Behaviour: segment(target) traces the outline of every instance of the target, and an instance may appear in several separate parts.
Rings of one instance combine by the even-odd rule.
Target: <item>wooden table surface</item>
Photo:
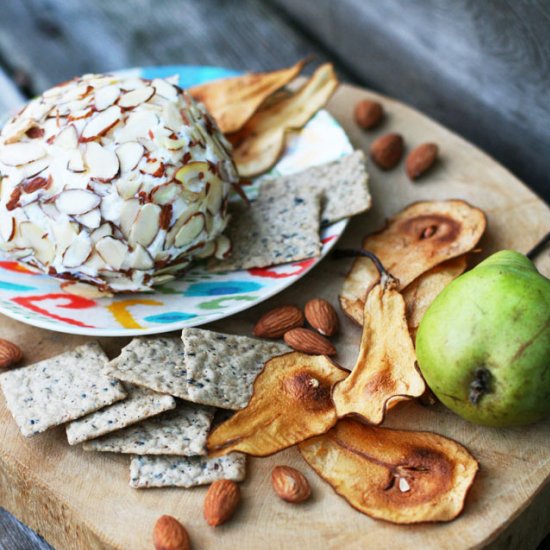
[[[118,3],[111,0],[82,0],[78,2],[63,0],[1,0],[0,27],[0,118],[27,99],[59,81],[87,72],[102,72],[135,66],[180,64],[213,65],[250,70],[273,69],[292,64],[298,59],[313,54],[317,63],[334,59],[323,45],[311,34],[298,27],[271,2],[259,0],[166,0],[159,1],[127,0]],[[42,550],[51,547],[0,507],[0,550]],[[336,62],[339,78],[354,84],[360,79]]]

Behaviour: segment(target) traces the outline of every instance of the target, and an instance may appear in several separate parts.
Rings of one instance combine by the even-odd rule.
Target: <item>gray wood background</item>
[[[250,70],[273,69],[294,63],[298,59],[314,53],[316,63],[331,59],[343,80],[377,89],[418,108],[488,151],[547,200],[550,194],[550,0],[0,0],[0,117],[27,98],[58,82],[82,73],[156,64],[205,64]],[[0,508],[0,550],[44,550],[50,546]]]

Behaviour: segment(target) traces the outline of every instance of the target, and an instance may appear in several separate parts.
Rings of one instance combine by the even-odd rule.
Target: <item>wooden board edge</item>
[[[81,548],[92,550],[123,550],[111,541],[106,541],[80,518],[62,498],[39,480],[23,465],[10,465],[9,457],[0,454],[0,505],[22,522],[42,537],[57,550]]]

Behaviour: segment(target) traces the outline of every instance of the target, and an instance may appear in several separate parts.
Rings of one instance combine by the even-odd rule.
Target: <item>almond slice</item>
[[[15,218],[7,214],[0,216],[0,234],[2,238],[5,242],[9,242],[14,238],[16,230],[16,223]]]
[[[50,163],[49,157],[45,157],[29,163],[21,167],[20,168],[22,178],[30,178],[35,176],[39,174],[44,170],[49,167]]]
[[[118,106],[124,109],[134,108],[148,101],[152,98],[155,93],[155,88],[151,86],[146,86],[134,89],[123,94],[118,101]]]
[[[144,152],[144,146],[134,141],[129,141],[117,147],[116,151],[119,161],[121,174],[135,169],[142,157]]]
[[[155,128],[158,124],[159,120],[156,114],[150,111],[141,111],[131,112],[126,121],[126,124],[116,132],[116,142],[123,143],[130,141],[134,141],[138,138],[149,138],[148,134],[149,130]]]
[[[54,140],[54,145],[68,150],[72,149],[76,149],[78,145],[78,139],[77,130],[73,124],[63,127],[57,135]]]
[[[168,182],[170,183],[160,185],[153,188],[151,192],[152,200],[156,203],[160,205],[164,205],[173,202],[178,195],[180,191],[180,185],[173,182]]]
[[[221,208],[223,200],[223,184],[221,180],[215,176],[211,175],[208,179],[207,198],[207,208],[209,212],[213,215],[217,215]]]
[[[77,110],[69,113],[67,117],[67,121],[72,121],[84,119],[91,117],[94,111],[91,107],[85,107],[87,108]]]
[[[225,259],[230,256],[232,249],[232,242],[228,237],[224,235],[219,235],[215,242],[216,244],[215,257],[220,260]]]
[[[46,155],[46,151],[38,144],[34,142],[16,142],[18,143],[6,144],[0,150],[0,162],[1,162],[8,166],[18,166],[27,164],[42,158]]]
[[[108,182],[115,178],[119,171],[120,166],[118,158],[115,152],[102,147],[99,143],[93,142],[87,143],[85,154],[85,160],[91,177],[95,178],[103,182]]]
[[[203,230],[205,223],[205,219],[204,214],[199,212],[199,213],[194,214],[184,222],[177,234],[176,233],[174,245],[179,248],[189,244],[195,240]]]
[[[55,250],[53,244],[48,238],[47,232],[42,228],[31,222],[24,222],[19,223],[19,230],[21,235],[21,239],[29,245],[34,251],[35,256],[38,261],[47,266],[53,259],[55,254]]]
[[[158,233],[159,229],[160,216],[161,210],[159,206],[151,203],[147,203],[141,207],[135,223],[131,229],[129,242],[132,244],[140,244],[146,248],[154,239]]]
[[[109,107],[114,104],[119,97],[121,92],[119,87],[115,85],[110,85],[99,89],[95,93],[95,98],[94,103],[96,110],[100,112],[103,111]]]
[[[106,236],[112,236],[112,228],[110,224],[108,223],[104,223],[98,228],[92,232],[90,236],[92,241],[96,243],[102,238]]]
[[[143,183],[142,178],[139,173],[135,172],[131,172],[126,175],[117,179],[115,184],[119,195],[125,200],[133,198],[136,194]]]
[[[95,229],[99,227],[101,223],[101,214],[99,208],[96,208],[86,213],[78,216],[76,216],[76,220],[81,224],[91,229]]]
[[[118,271],[122,265],[128,252],[126,245],[119,240],[109,236],[105,236],[96,243],[95,248],[101,257],[113,270]]]
[[[124,235],[124,236],[128,238],[133,227],[137,216],[139,212],[140,208],[140,204],[138,199],[131,199],[125,201],[120,213],[120,229]]]
[[[78,189],[68,189],[59,194],[55,202],[56,206],[59,211],[68,215],[77,215],[84,214],[97,207],[100,203],[100,197],[94,193],[86,190]]]
[[[85,126],[82,132],[80,139],[81,142],[86,142],[93,141],[106,134],[120,121],[122,114],[121,109],[117,106],[112,106],[103,111],[102,111],[95,115]]]
[[[165,126],[174,132],[179,132],[184,125],[184,122],[180,112],[174,103],[168,103],[163,106],[162,116],[163,122]]]
[[[92,251],[92,242],[88,235],[82,232],[74,239],[63,255],[63,264],[69,268],[74,268],[78,267],[84,263],[90,255]]]
[[[162,177],[165,171],[165,167],[163,163],[157,159],[147,159],[146,162],[141,162],[140,172],[150,175],[154,177]]]
[[[215,254],[216,250],[216,241],[208,241],[200,248],[193,251],[194,257],[198,259],[204,259],[209,258]]]
[[[170,83],[163,79],[155,79],[152,81],[152,85],[155,89],[157,94],[167,99],[172,100],[176,100],[178,92],[176,88]]]
[[[53,225],[52,224],[53,235],[55,240],[56,248],[58,254],[62,255],[65,251],[77,237],[78,234],[75,228],[76,224],[66,221],[64,222],[59,222]]]
[[[128,263],[129,267],[134,269],[141,270],[146,270],[151,269],[155,266],[153,260],[151,256],[141,245],[137,245],[134,251],[130,255],[128,259]]]

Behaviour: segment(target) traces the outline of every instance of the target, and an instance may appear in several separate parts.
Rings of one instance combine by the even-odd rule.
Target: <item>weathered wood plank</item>
[[[37,93],[57,82],[88,72],[102,72],[135,66],[180,64],[219,65],[237,69],[262,70],[278,68],[311,54],[319,61],[327,60],[326,54],[301,36],[278,15],[275,8],[254,0],[243,0],[236,2],[225,0],[196,1],[192,0],[165,0],[159,2],[96,0],[84,0],[80,2],[68,2],[61,0],[2,0],[2,16],[0,20],[0,58],[8,59],[11,66],[29,74],[33,91]],[[350,75],[342,73],[348,80]]]
[[[528,0],[424,0],[420,2],[405,0],[338,0],[297,1],[293,0],[269,0],[292,15],[304,28],[331,49],[335,57],[361,78],[361,83],[404,101],[438,120],[489,152],[540,194],[550,201],[550,132],[548,100],[550,85],[550,2]]]
[[[25,97],[19,90],[15,84],[4,71],[0,68],[0,122],[4,115],[13,111],[25,101]]]

